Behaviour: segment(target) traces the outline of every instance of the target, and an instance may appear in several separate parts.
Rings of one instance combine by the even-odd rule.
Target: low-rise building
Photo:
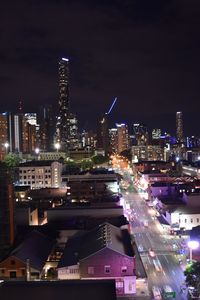
[[[46,262],[52,250],[54,245],[54,241],[53,241],[38,231],[34,230],[26,237],[24,241],[15,248],[4,260],[0,262],[0,278],[5,280],[14,279],[29,280],[39,278],[42,276],[42,272]]]
[[[61,163],[57,161],[30,161],[32,162],[28,162],[20,164],[19,169],[19,180],[18,185],[29,185],[31,189],[37,189],[49,187],[61,187],[61,183],[62,163]]]
[[[103,173],[99,172],[88,172],[83,174],[73,175],[62,175],[62,185],[67,187],[69,189],[68,192],[69,199],[75,199],[82,200],[82,199],[89,200],[93,200],[95,203],[95,199],[103,197],[106,198],[106,196],[117,195],[119,192],[119,184],[117,174],[108,171]]]
[[[135,260],[130,238],[127,230],[122,230],[108,223],[105,223],[83,235],[72,237],[67,243],[62,258],[58,265],[58,279],[72,279],[76,278],[87,279],[115,279],[116,285],[116,290],[118,295],[132,295],[136,293]]]
[[[112,203],[99,203],[88,205],[83,205],[79,206],[75,205],[71,205],[53,208],[47,210],[47,218],[48,222],[61,221],[74,217],[73,218],[92,218],[113,217],[119,217],[124,215],[123,207],[117,204],[110,202]]]

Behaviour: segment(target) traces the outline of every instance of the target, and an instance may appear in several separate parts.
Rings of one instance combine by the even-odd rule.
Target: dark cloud
[[[56,106],[58,95],[58,59],[63,56],[70,57],[71,95],[71,106],[84,124],[87,120],[92,126],[101,112],[106,111],[114,96],[118,96],[118,102],[113,112],[112,121],[127,121],[131,123],[136,121],[148,123],[150,127],[154,126],[174,130],[176,109],[184,111],[187,132],[199,134],[197,124],[191,122],[200,106],[199,102],[200,90],[199,81],[200,53],[200,25],[199,21],[200,13],[200,5],[198,0],[118,0],[102,1],[88,0],[84,1],[44,0],[25,1],[20,0],[13,3],[3,3],[0,12],[0,97],[2,110],[15,109],[18,100],[22,99],[26,110],[36,111],[42,102],[51,102]]]

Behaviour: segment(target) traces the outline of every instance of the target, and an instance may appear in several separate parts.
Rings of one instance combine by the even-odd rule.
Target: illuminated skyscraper
[[[109,128],[109,133],[110,145],[110,149],[112,153],[113,153],[117,152],[118,146],[118,132],[117,128],[111,128],[110,130]]]
[[[133,133],[134,139],[135,144],[140,146],[141,145],[147,145],[148,143],[148,133],[147,126],[143,124],[141,124],[135,123],[137,124],[133,124]]]
[[[31,153],[35,151],[37,144],[37,114],[35,113],[26,113],[22,115],[22,152],[25,153]]]
[[[67,150],[69,147],[70,124],[70,113],[69,92],[69,60],[66,58],[62,58],[59,62],[59,110],[58,114],[56,135],[57,142],[59,142],[62,150]]]
[[[8,144],[9,139],[8,132],[8,121],[7,114],[5,113],[1,113],[0,116],[0,160],[3,160],[5,158],[6,152],[9,150],[6,147],[6,146],[9,147],[9,142]]]
[[[117,130],[117,152],[120,153],[125,150],[129,148],[129,142],[128,129],[127,125],[122,123],[123,124],[116,124]]]
[[[109,136],[108,123],[108,119],[107,115],[103,115],[100,119],[98,123],[97,134],[97,147],[100,149],[102,149],[106,152],[104,153],[108,153],[109,149]]]
[[[40,107],[39,121],[40,127],[40,146],[41,150],[46,151],[50,151],[54,149],[53,140],[54,142],[54,130],[55,132],[54,121],[53,109],[52,105],[46,104]]]
[[[177,112],[176,115],[176,134],[177,142],[179,142],[179,143],[184,141],[183,130],[183,119],[182,112]]]
[[[161,133],[161,129],[158,128],[154,128],[152,131],[152,138],[153,140],[157,140],[160,139]]]

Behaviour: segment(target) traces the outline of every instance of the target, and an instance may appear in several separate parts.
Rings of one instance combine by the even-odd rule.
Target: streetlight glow
[[[197,249],[199,246],[199,242],[194,240],[192,240],[188,242],[188,247],[192,249],[193,250]]]
[[[9,143],[7,142],[6,141],[4,145],[6,149],[9,147]]]
[[[194,250],[198,248],[199,246],[199,242],[194,240],[190,240],[188,243],[188,246],[190,250],[190,262],[192,262],[192,250]]]
[[[6,150],[5,151],[7,156],[9,147],[10,146],[8,142],[6,142],[5,141],[4,146]]]
[[[36,154],[39,154],[40,150],[39,148],[36,148],[35,151]]]
[[[58,149],[59,150],[61,146],[60,143],[56,142],[58,143],[54,143],[56,144],[54,145],[58,153]]]

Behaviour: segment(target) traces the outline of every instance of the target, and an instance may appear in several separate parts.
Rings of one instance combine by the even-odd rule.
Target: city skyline
[[[69,1],[34,2],[29,4],[22,0],[16,4],[4,3],[1,13],[2,45],[0,62],[2,72],[0,80],[0,96],[2,100],[2,111],[15,109],[19,100],[22,100],[25,111],[33,111],[42,103],[57,104],[59,96],[58,90],[57,61],[62,57],[70,58],[70,95],[72,110],[76,112],[83,128],[88,121],[90,127],[94,127],[99,114],[106,111],[114,97],[118,96],[118,102],[113,111],[113,120],[119,122],[146,123],[150,128],[159,127],[168,131],[175,131],[175,111],[182,111],[184,118],[184,126],[186,134],[199,134],[198,127],[198,114],[200,90],[198,85],[199,77],[199,51],[200,46],[197,38],[200,31],[198,19],[200,15],[200,5],[193,0],[189,3],[185,1],[162,1],[162,5],[157,1],[128,1],[85,1],[83,6],[80,0],[75,2]],[[11,18],[12,22],[6,23]]]

